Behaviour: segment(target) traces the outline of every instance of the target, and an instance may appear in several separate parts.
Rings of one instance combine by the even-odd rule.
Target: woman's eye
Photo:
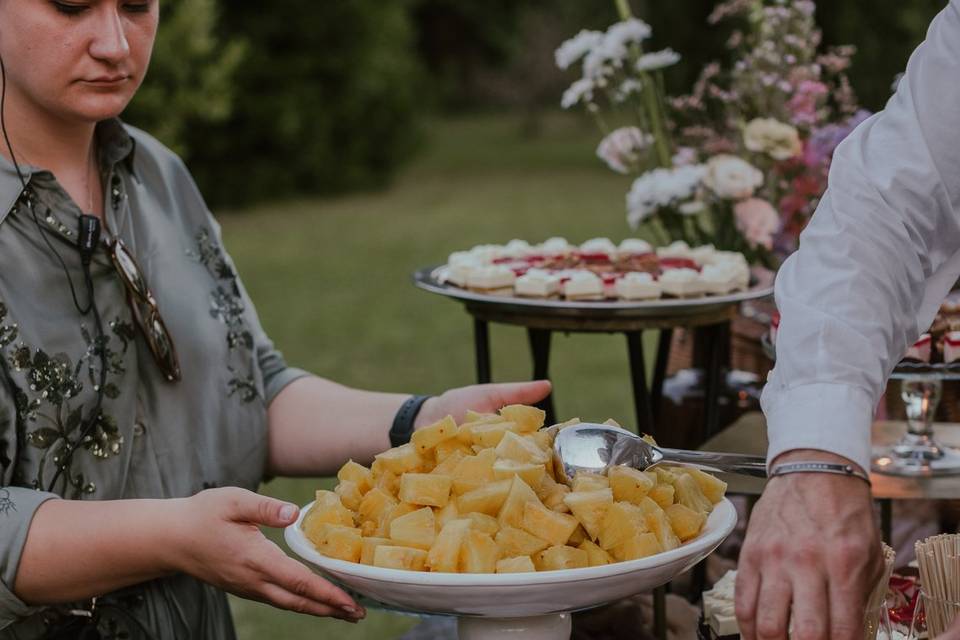
[[[136,3],[124,3],[123,7],[127,11],[133,13],[146,13],[150,11],[151,6],[149,2],[138,2]]]
[[[89,8],[88,5],[63,2],[55,0],[52,3],[55,9],[59,12],[66,15],[78,15],[85,11]]]

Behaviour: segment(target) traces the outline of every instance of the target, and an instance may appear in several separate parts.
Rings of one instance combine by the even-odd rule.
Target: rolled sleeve
[[[263,382],[267,406],[288,385],[298,379],[312,375],[308,372],[301,369],[287,366],[282,354],[274,348],[271,341],[266,339],[258,347],[258,356],[260,367],[263,377]]]
[[[48,500],[58,497],[53,494],[24,488],[7,486],[0,488],[0,630],[18,619],[30,615],[41,608],[28,606],[14,594],[13,589],[23,550],[33,518],[39,506]]]
[[[801,239],[799,250],[787,260],[777,277],[776,296],[782,319],[777,339],[777,363],[762,397],[770,438],[769,460],[790,449],[818,449],[838,453],[869,469],[870,455],[870,424],[889,375],[908,348],[930,324],[939,305],[960,274],[960,82],[960,0],[952,0],[931,25],[927,38],[912,56],[903,80],[884,111],[863,123],[836,151],[827,192]]]

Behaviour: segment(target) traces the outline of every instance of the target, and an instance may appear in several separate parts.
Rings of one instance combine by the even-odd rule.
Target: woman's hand
[[[479,412],[495,412],[504,406],[515,404],[533,404],[545,398],[551,391],[551,383],[547,380],[530,382],[475,385],[448,390],[441,395],[430,399],[423,405],[415,423],[417,428],[431,424],[450,414],[459,423],[463,421],[466,410],[473,410]]]
[[[365,616],[365,611],[343,591],[315,574],[302,564],[292,559],[261,533],[259,526],[284,527],[296,521],[298,510],[294,505],[238,488],[219,488],[205,491],[180,501],[177,523],[177,556],[170,561],[174,568],[237,595],[300,613],[334,617],[355,623]]]

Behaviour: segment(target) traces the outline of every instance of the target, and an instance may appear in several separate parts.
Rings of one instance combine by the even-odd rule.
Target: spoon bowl
[[[582,423],[560,430],[556,433],[553,452],[559,479],[570,485],[578,472],[605,475],[611,466],[624,465],[643,471],[662,463],[692,467],[707,471],[738,474],[766,478],[766,461],[762,457],[662,448],[651,444],[635,434],[623,428],[603,424]]]

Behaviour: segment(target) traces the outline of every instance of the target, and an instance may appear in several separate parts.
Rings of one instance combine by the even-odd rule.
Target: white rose
[[[802,145],[797,128],[771,118],[757,118],[748,123],[744,131],[744,142],[747,149],[751,151],[766,153],[776,160],[786,160],[802,153]]]
[[[710,159],[707,164],[706,174],[703,181],[715,194],[721,198],[733,200],[741,200],[751,197],[757,188],[763,184],[764,177],[761,171],[741,158],[726,154],[721,154]]]
[[[638,167],[642,154],[653,141],[653,137],[636,127],[623,127],[615,130],[609,134],[602,140],[597,149],[597,156],[605,162],[613,170],[619,173],[626,174]]]

